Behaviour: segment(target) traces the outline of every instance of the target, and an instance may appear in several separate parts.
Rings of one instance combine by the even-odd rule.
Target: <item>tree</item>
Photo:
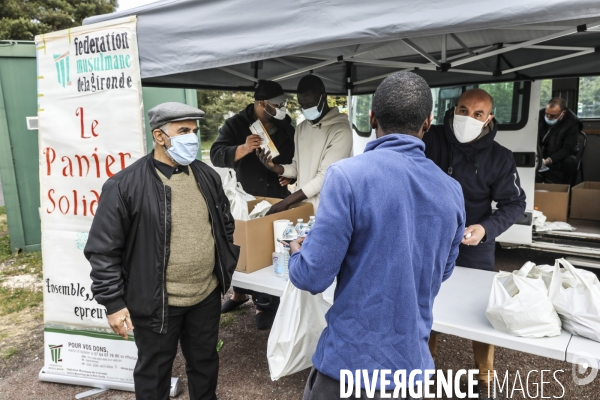
[[[118,0],[0,0],[0,40],[32,40],[37,35],[70,28],[81,25],[83,20],[90,16],[114,12],[118,4]]]
[[[206,113],[205,117],[200,123],[200,129],[202,145],[204,149],[209,149],[205,146],[210,146],[214,141],[218,134],[218,130],[223,124],[226,119],[242,110],[249,104],[254,103],[253,93],[249,92],[239,92],[208,90],[197,90],[198,107]]]

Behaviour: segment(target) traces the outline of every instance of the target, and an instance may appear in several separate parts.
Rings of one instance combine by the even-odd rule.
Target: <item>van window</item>
[[[504,82],[500,83],[476,84],[450,87],[432,88],[433,108],[433,124],[443,124],[445,113],[454,106],[464,91],[477,87],[487,91],[494,98],[495,106],[494,110],[496,119],[499,123],[499,130],[519,130],[526,124],[529,110],[530,82]],[[368,116],[369,111],[371,107],[372,95],[353,96],[353,114],[352,121],[357,134],[364,137],[369,137],[371,132]]]
[[[540,109],[542,109],[546,107],[548,102],[551,100],[552,96],[552,79],[546,79],[541,81],[540,105]]]
[[[579,89],[578,100],[577,115],[583,119],[600,119],[600,76],[595,76],[591,77],[579,77]]]
[[[435,124],[443,124],[444,118],[446,111],[454,107],[462,93],[467,90],[473,88],[480,88],[488,92],[494,99],[494,111],[495,117],[499,124],[499,130],[517,130],[522,128],[526,124],[529,106],[530,82],[503,82],[501,83],[494,83],[438,88],[433,88],[432,92],[434,103],[433,111]]]
[[[371,109],[372,97],[373,97],[372,93],[367,95],[363,95],[353,96],[352,107],[352,121],[353,127],[359,136],[366,137],[370,137],[371,133],[371,128],[369,118],[369,112]]]

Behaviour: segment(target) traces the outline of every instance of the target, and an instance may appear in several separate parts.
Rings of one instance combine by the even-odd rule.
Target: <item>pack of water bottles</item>
[[[289,251],[289,246],[291,242],[301,237],[305,237],[315,224],[315,216],[310,216],[309,220],[306,224],[303,219],[298,219],[296,225],[291,221],[287,222],[287,226],[283,232],[282,237],[278,238],[276,248],[273,254],[273,263],[274,275],[287,279],[289,274],[288,269],[289,260],[290,256]]]

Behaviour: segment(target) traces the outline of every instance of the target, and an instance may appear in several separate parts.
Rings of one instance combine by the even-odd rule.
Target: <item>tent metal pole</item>
[[[353,62],[358,63],[374,65],[385,67],[396,68],[418,68],[426,70],[435,70],[436,68],[434,65],[408,62],[398,61],[394,61],[371,59],[364,59],[360,58],[358,59],[354,59]]]
[[[569,29],[539,38],[527,41],[507,47],[504,47],[487,53],[465,58],[458,61],[453,62],[453,66],[457,66],[465,64],[485,58],[515,50],[533,45],[550,40],[580,32],[580,27],[574,27]],[[593,29],[600,25],[599,21],[587,26],[587,30]]]
[[[568,59],[585,55],[590,54],[595,52],[595,49],[591,49],[589,50],[583,51],[551,59],[530,64],[509,69],[502,71],[502,74],[506,74],[534,67]]]
[[[352,90],[349,88],[347,92],[348,92],[347,97],[348,116],[349,121],[352,126],[353,121],[352,118]]]
[[[366,53],[370,52],[374,50],[389,45],[388,41],[371,46],[367,47],[358,52],[355,52],[345,56],[341,55],[333,59],[327,59],[320,63],[315,64],[311,66],[304,67],[281,75],[270,78],[270,80],[277,81],[287,79],[302,73],[320,68],[346,60]]]
[[[360,63],[379,66],[380,67],[404,69],[411,69],[415,68],[430,71],[437,71],[436,66],[429,64],[423,64],[402,62],[382,60],[360,59],[353,59],[353,63]],[[463,73],[468,74],[481,75],[485,75],[492,76],[493,72],[473,70],[469,70],[450,68],[447,72]]]
[[[576,47],[562,46],[540,45],[532,45],[525,48],[532,49],[547,50],[568,51],[579,51],[594,50],[594,48],[590,47]]]
[[[449,62],[453,60],[460,59],[467,56],[471,55],[475,55],[482,54],[485,52],[497,49],[499,45],[498,44],[494,44],[494,45],[487,46],[478,50],[472,50],[470,48],[467,52],[459,54],[454,56],[448,57],[447,61]]]
[[[348,116],[351,127],[353,123],[352,120],[352,90],[353,86],[352,77],[352,67],[353,69],[352,63],[345,63],[346,69],[346,78],[347,94],[347,98]]]
[[[293,71],[270,78],[270,80],[275,81],[284,80],[303,73],[309,71],[327,66],[338,62],[338,59],[331,59],[313,65],[297,69]]]
[[[253,77],[226,67],[220,67],[219,69],[223,71],[251,81],[256,83],[259,81],[258,79]]]
[[[369,78],[354,82],[354,86],[355,86],[373,81],[386,78],[388,76],[394,73],[395,72],[404,71],[408,69],[400,69],[397,71],[395,71],[384,74]]]
[[[466,51],[467,53],[472,55],[475,54],[461,39],[459,39],[457,35],[453,33],[450,33],[450,37]]]
[[[441,67],[441,63],[422,49],[417,45],[410,40],[408,39],[401,39],[401,41],[410,47],[414,50],[432,63],[439,67]]]
[[[448,41],[447,39],[448,35],[447,34],[443,34],[442,36],[441,53],[441,63],[446,63],[447,61],[447,45]]]
[[[562,31],[571,28],[570,26],[558,25],[554,26],[542,25],[538,26],[532,25],[521,25],[517,26],[497,27],[491,29],[500,30],[523,30],[546,31]]]
[[[279,57],[275,58],[272,59],[275,60],[279,62],[294,68],[301,68],[296,64]],[[339,82],[324,76],[320,74],[314,73],[312,74],[323,80],[325,80],[339,85],[340,83]]]

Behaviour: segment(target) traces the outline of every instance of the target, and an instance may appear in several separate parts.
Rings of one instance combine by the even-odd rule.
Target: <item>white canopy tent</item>
[[[599,0],[507,0],[503,1],[385,0],[370,2],[359,0],[288,0],[281,2],[262,0],[164,0],[134,9],[88,18],[84,25],[135,14],[138,19],[138,42],[143,84],[154,86],[213,88],[232,90],[252,90],[259,79],[272,79],[280,82],[286,91],[294,92],[300,77],[311,72],[323,78],[329,94],[372,93],[384,77],[397,70],[412,70],[425,77],[432,86],[600,74],[600,4]]]

